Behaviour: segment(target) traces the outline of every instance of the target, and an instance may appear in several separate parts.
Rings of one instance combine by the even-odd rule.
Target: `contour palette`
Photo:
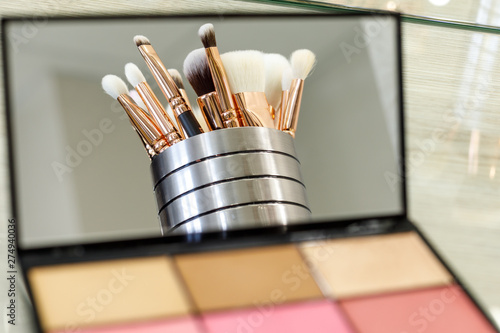
[[[236,333],[264,333],[273,332],[402,333],[425,332],[482,333],[497,332],[484,315],[415,231],[388,234],[309,241],[261,246],[249,245],[220,249],[199,249],[182,253],[165,250],[165,254],[128,258],[53,265],[38,266],[28,269],[27,275],[42,331],[53,333],[74,332],[97,333],[133,332]]]

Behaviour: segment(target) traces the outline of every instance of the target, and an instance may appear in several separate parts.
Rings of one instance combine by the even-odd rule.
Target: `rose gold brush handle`
[[[216,91],[198,97],[197,101],[206,123],[211,130],[215,130],[224,128],[224,124],[221,115],[221,109],[219,100]]]
[[[304,80],[300,79],[294,79],[290,87],[287,104],[285,111],[283,114],[283,126],[282,131],[283,131],[289,134],[294,138],[296,133],[298,123],[300,108],[301,101],[304,84]]]
[[[151,147],[157,154],[162,152],[169,146],[167,141],[160,131],[151,117],[146,114],[146,112],[136,105],[134,103],[131,98],[127,95],[122,94],[116,98],[126,112],[137,131],[139,132],[145,143]]]
[[[275,129],[282,130],[283,128],[284,118],[284,114],[286,106],[288,99],[288,95],[289,91],[287,90],[283,90],[281,94],[281,99],[280,106],[275,115],[274,123],[275,125]]]
[[[181,137],[176,128],[167,114],[165,110],[150,87],[146,82],[140,82],[136,87],[137,92],[138,92],[153,118],[169,144],[171,146],[181,141]]]
[[[194,116],[189,106],[182,97],[180,92],[171,76],[151,45],[138,45],[138,49],[155,79],[170,105],[175,116],[187,137],[194,136],[203,133],[200,125]]]
[[[221,117],[224,123],[225,127],[239,127],[245,125],[238,113],[235,106],[225,70],[217,47],[205,48],[208,63],[212,76],[213,82],[220,102],[221,110]]]
[[[234,94],[234,98],[236,103],[238,107],[248,118],[247,122],[249,126],[266,127],[270,128],[274,128],[274,123],[272,118],[271,107],[268,103],[264,92],[242,92]]]

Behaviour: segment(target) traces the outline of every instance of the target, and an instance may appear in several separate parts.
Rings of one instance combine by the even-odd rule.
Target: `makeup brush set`
[[[258,225],[286,224],[310,219],[310,212],[293,141],[296,132],[305,77],[311,73],[316,61],[314,53],[304,48],[291,53],[290,60],[279,54],[268,54],[253,50],[235,51],[219,54],[213,25],[209,23],[200,27],[198,33],[204,47],[189,52],[184,62],[184,74],[198,96],[197,101],[199,112],[189,102],[180,73],[174,69],[167,69],[146,36],[134,36],[134,42],[168,102],[165,108],[156,96],[139,68],[131,62],[125,66],[126,77],[135,90],[129,91],[125,82],[115,75],[106,75],[102,80],[103,90],[121,104],[142,141],[152,161],[151,167],[162,232],[176,231],[183,233],[223,230]]]

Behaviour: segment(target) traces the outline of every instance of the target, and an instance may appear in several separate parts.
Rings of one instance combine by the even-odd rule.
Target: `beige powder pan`
[[[197,254],[180,255],[175,258],[176,262],[189,290],[193,296],[194,300],[200,311],[206,311],[253,306],[272,303],[277,304],[312,299],[323,298],[322,294],[308,270],[297,249],[292,244],[282,246],[274,246]]]
[[[318,278],[325,287],[325,292],[336,298],[344,298],[360,296],[450,284],[453,278],[416,233],[412,232],[403,232],[389,235],[358,237],[339,239],[319,243],[313,242],[300,244],[300,248],[306,259],[318,276]]]
[[[171,259],[163,257],[153,257],[58,265],[56,266],[40,266],[29,270],[28,275],[35,303],[39,311],[41,325],[44,331],[75,331],[79,328],[83,328],[118,323],[144,321],[188,314],[191,310],[189,302],[177,277]]]

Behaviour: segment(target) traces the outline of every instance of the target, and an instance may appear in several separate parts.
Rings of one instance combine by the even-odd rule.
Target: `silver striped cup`
[[[167,149],[152,160],[151,168],[161,227],[163,234],[194,233],[291,224],[310,220],[311,216],[307,201],[306,190],[301,177],[300,164],[296,156],[293,139],[290,135],[274,129],[259,127],[245,127],[218,130],[191,137]]]

